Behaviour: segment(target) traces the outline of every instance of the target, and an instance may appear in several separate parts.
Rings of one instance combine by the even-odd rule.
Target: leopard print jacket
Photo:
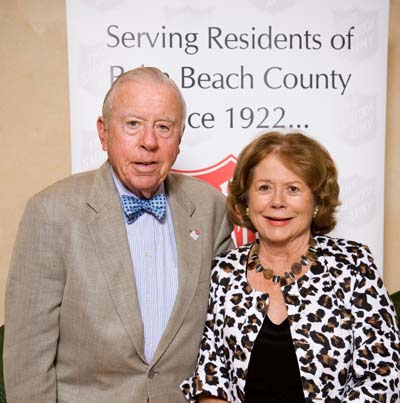
[[[400,352],[399,335],[393,305],[384,287],[368,248],[358,243],[324,236],[316,236],[317,262],[297,281],[282,288],[287,308],[290,328],[298,362],[306,402],[343,403],[399,402]],[[268,294],[251,289],[246,278],[246,264],[251,244],[224,253],[213,260],[208,313],[197,364],[193,376],[181,383],[180,387],[189,402],[197,402],[196,396],[202,393],[214,395],[233,403],[245,401],[244,390],[247,370],[253,345],[260,330],[268,303]]]

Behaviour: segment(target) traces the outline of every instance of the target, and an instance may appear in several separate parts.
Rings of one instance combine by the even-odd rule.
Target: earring
[[[247,206],[245,213],[248,218],[249,215],[249,209]]]
[[[313,214],[313,218],[315,218],[317,216],[319,209],[317,205],[314,209]]]

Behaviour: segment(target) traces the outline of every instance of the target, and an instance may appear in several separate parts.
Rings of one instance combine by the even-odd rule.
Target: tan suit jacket
[[[192,373],[195,364],[206,313],[211,257],[231,247],[231,227],[227,222],[223,196],[207,184],[182,175],[170,174],[165,182],[173,217],[179,264],[179,288],[173,310],[152,362],[147,364],[144,354],[144,336],[130,252],[119,198],[106,163],[98,170],[72,176],[51,186],[31,199],[21,221],[14,250],[6,294],[5,350],[4,356],[7,403],[110,403],[146,403],[149,397],[151,403],[184,403],[184,399],[177,385]],[[195,229],[200,230],[197,241],[190,234]]]

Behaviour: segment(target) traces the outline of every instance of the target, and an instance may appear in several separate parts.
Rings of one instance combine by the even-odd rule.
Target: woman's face
[[[310,229],[314,207],[313,194],[307,184],[298,176],[284,165],[276,154],[271,154],[266,157],[255,167],[253,179],[248,192],[248,200],[249,216],[262,241],[272,243],[276,245],[284,245],[294,241],[303,241],[307,242],[310,236]]]

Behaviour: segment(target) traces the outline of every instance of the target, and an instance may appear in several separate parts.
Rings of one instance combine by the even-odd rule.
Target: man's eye
[[[158,124],[156,127],[156,131],[159,136],[166,139],[171,137],[172,136],[174,132],[172,126],[167,124]]]
[[[130,126],[132,128],[136,128],[138,126],[138,122],[136,121],[130,121],[128,122],[128,126]]]

